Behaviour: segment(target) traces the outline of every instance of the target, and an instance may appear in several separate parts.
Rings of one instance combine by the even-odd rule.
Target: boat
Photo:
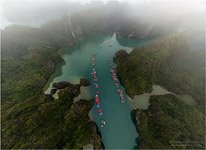
[[[103,111],[99,108],[97,109],[98,113],[101,113]]]
[[[95,88],[99,88],[100,86],[97,84],[95,84]]]
[[[93,65],[91,74],[94,81],[94,85],[96,89],[100,87],[97,83],[98,79],[97,78],[97,73],[95,67],[95,56],[97,53],[98,52],[93,52],[92,57],[92,61],[91,59],[92,63],[92,67]],[[97,90],[95,94],[95,99],[94,97],[95,100],[97,112],[100,116],[103,115],[103,112],[101,108],[101,104],[99,98],[98,94],[99,96],[99,91]],[[104,122],[100,123],[102,124],[102,128],[105,123],[106,122]]]
[[[124,103],[125,101],[125,99],[123,99],[122,98],[121,103]]]
[[[98,104],[96,106],[98,110],[100,107],[100,105]]]
[[[96,100],[95,99],[96,104],[100,105],[100,101]]]
[[[115,86],[116,86],[118,89],[119,85],[117,81],[114,81]]]
[[[110,70],[115,87],[116,85],[116,90],[119,96],[121,104],[122,103],[126,102],[125,101],[124,94],[124,90],[123,89],[119,89],[119,85],[118,78],[115,71],[115,65],[112,65]],[[110,60],[111,62],[111,57]]]
[[[100,105],[100,102],[97,94],[95,97],[95,100],[96,104]]]
[[[93,80],[97,82],[99,80],[96,78]]]
[[[105,123],[106,124],[105,120],[101,119],[103,120],[100,121],[101,127],[104,127]]]

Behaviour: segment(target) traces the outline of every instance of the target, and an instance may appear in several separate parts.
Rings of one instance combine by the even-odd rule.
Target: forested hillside
[[[93,104],[92,100],[81,100],[73,104],[74,97],[77,97],[80,93],[80,85],[76,85],[68,84],[64,89],[60,89],[59,95],[59,99],[54,99],[51,95],[47,95],[35,93],[36,95],[31,96],[26,99],[22,99],[21,103],[15,104],[11,107],[2,106],[2,148],[5,149],[15,148],[19,149],[32,149],[30,148],[43,149],[47,148],[55,149],[53,148],[62,149],[62,148],[69,149],[80,149],[89,144],[92,144],[93,147],[101,150],[102,146],[100,138],[97,134],[95,123],[91,122],[88,114]]]
[[[57,101],[44,95],[43,87],[52,73],[54,72],[56,64],[61,61],[63,61],[58,53],[58,49],[70,46],[89,35],[104,31],[101,28],[94,31],[92,26],[85,28],[83,24],[77,24],[72,25],[68,17],[63,17],[62,19],[54,20],[43,25],[39,28],[26,27],[26,26],[13,25],[5,28],[2,32],[2,80],[1,84],[2,96],[2,127],[2,144],[3,148],[81,148],[88,144],[92,144],[96,148],[100,148],[102,147],[99,139],[95,130],[93,130],[95,125],[88,122],[88,113],[92,105],[92,102],[82,102],[72,105],[70,110],[70,105],[67,107],[68,100],[60,98]],[[82,108],[81,112],[74,114],[76,107]],[[65,117],[70,118],[65,122]],[[69,101],[73,102],[73,96]],[[93,141],[93,138],[98,138],[97,140]],[[76,20],[77,23],[81,23],[80,21]],[[82,117],[75,118],[79,115]],[[50,114],[55,113],[54,116]],[[75,128],[79,125],[78,129]],[[72,126],[73,122],[75,125]]]
[[[183,34],[173,34],[160,37],[149,45],[144,47],[135,49],[129,54],[122,50],[118,51],[116,54],[115,60],[117,64],[117,71],[126,89],[126,91],[132,98],[136,95],[142,94],[145,92],[150,93],[154,84],[160,85],[174,94],[164,95],[150,96],[150,104],[147,110],[135,110],[137,128],[140,134],[140,148],[145,149],[155,149],[153,148],[161,149],[200,149],[205,148],[205,138],[204,134],[205,126],[205,119],[204,115],[205,107],[205,58],[204,60],[205,52],[202,50],[191,50],[188,43]],[[182,95],[190,95],[196,100],[196,106],[191,106],[186,104],[175,96],[175,94]]]
[[[137,16],[128,17],[133,13],[125,3],[111,2],[110,3],[100,6],[74,13],[56,20],[52,20],[36,28],[18,25],[11,25],[2,30],[1,52],[2,56],[1,63],[1,131],[2,149],[81,149],[92,146],[95,150],[103,148],[100,137],[95,128],[95,124],[89,119],[88,114],[93,104],[92,100],[80,100],[74,103],[73,99],[80,94],[80,85],[70,85],[59,90],[59,99],[54,99],[51,94],[44,94],[43,88],[48,79],[55,70],[56,64],[63,60],[58,53],[59,49],[72,46],[79,41],[95,34],[109,34],[115,32],[120,35],[139,38],[150,37],[157,37],[163,34],[178,31],[177,26],[168,26],[165,24],[157,24],[151,20],[144,22],[149,18],[141,19]],[[140,133],[145,141],[145,147],[150,148],[179,148],[177,147],[167,146],[169,141],[179,140],[182,138],[193,141],[198,140],[202,143],[203,140],[202,133],[204,127],[202,126],[205,101],[205,89],[204,85],[205,81],[205,53],[201,45],[199,51],[195,51],[189,50],[187,41],[182,34],[173,34],[164,36],[156,40],[151,45],[135,49],[129,54],[122,50],[116,54],[117,72],[123,83],[127,92],[131,97],[146,92],[152,92],[152,84],[158,84],[170,91],[176,94],[182,95],[183,94],[190,95],[196,100],[198,109],[192,106],[188,106],[177,100],[175,96],[155,97],[151,98],[152,107],[145,111],[141,111],[140,120]],[[154,113],[155,120],[150,118],[148,111]],[[171,134],[171,139],[165,138],[164,134]],[[169,132],[172,127],[179,130],[173,132]],[[172,21],[167,23],[176,24],[179,20]],[[189,148],[185,144],[183,148]],[[160,133],[155,132],[160,129]],[[151,135],[147,135],[150,131]],[[201,145],[197,148],[202,148]]]
[[[6,149],[11,148],[21,148],[25,149],[32,148],[82,148],[90,143],[96,148],[102,148],[100,139],[96,132],[95,124],[89,121],[88,113],[92,105],[92,100],[88,101],[81,100],[77,103],[73,104],[73,99],[80,93],[78,84],[76,87],[76,93],[69,88],[67,88],[59,93],[59,99],[55,99],[50,95],[45,95],[43,89],[44,86],[50,76],[54,71],[57,63],[63,60],[57,52],[60,47],[56,37],[51,43],[51,39],[46,35],[42,29],[19,26],[11,26],[3,31],[4,36],[2,38],[2,51],[3,55],[2,60],[2,83],[1,87],[2,93],[1,121],[2,125],[1,128],[2,136],[2,148]],[[58,35],[61,39],[61,34]]]
[[[146,110],[136,110],[136,116],[138,119],[137,127],[139,130],[141,141],[140,148],[143,149],[201,149],[205,149],[205,130],[204,115],[200,111],[195,108],[184,103],[177,98],[171,94],[166,95],[150,96],[150,107]]]
[[[140,48],[134,50],[129,54],[123,51],[119,51],[116,55],[117,71],[123,82],[126,88],[127,93],[132,97],[137,94],[141,94],[145,92],[152,92],[152,84],[158,84],[164,87],[170,91],[179,94],[188,94],[192,96],[197,102],[198,108],[204,111],[204,96],[205,98],[204,90],[205,72],[204,55],[204,51],[189,51],[189,46],[183,35],[178,34],[174,35],[170,35],[159,38],[148,46]]]

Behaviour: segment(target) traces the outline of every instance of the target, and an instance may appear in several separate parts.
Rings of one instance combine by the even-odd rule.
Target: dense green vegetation
[[[140,148],[145,149],[201,149],[205,149],[205,128],[204,115],[200,111],[195,108],[184,103],[171,94],[166,95],[152,96],[150,98],[150,105],[148,110],[136,110],[137,117],[139,121],[138,127],[141,139],[141,143]]]
[[[48,78],[54,70],[55,64],[59,62],[61,59],[57,53],[57,50],[64,47],[73,45],[76,42],[83,38],[87,35],[89,35],[101,32],[109,32],[113,29],[112,25],[107,22],[101,22],[106,19],[109,20],[109,14],[115,13],[112,11],[108,12],[102,7],[98,9],[86,10],[84,12],[80,12],[72,14],[70,18],[66,16],[60,19],[54,20],[44,24],[39,28],[35,28],[17,25],[12,25],[5,28],[2,32],[2,95],[3,103],[7,103],[23,101],[31,96],[35,96],[42,92],[42,88]],[[92,13],[95,18],[90,18]]]
[[[4,148],[34,148],[39,145],[39,148],[53,148],[57,147],[76,148],[82,148],[82,145],[85,144],[84,136],[88,135],[87,140],[89,141],[90,134],[97,135],[87,127],[83,127],[88,125],[85,121],[81,122],[82,130],[76,131],[81,133],[76,135],[70,119],[69,122],[74,133],[69,137],[67,136],[63,144],[59,145],[58,140],[53,143],[49,140],[55,140],[55,135],[58,131],[53,134],[52,129],[54,129],[55,123],[56,122],[54,118],[48,122],[48,126],[43,129],[43,125],[47,123],[45,119],[51,113],[56,113],[49,110],[53,109],[59,110],[57,106],[62,105],[61,98],[55,107],[53,106],[57,101],[49,103],[47,106],[45,101],[46,98],[42,95],[44,86],[50,75],[54,72],[55,66],[58,62],[62,61],[61,57],[57,54],[58,49],[72,45],[87,35],[89,35],[101,32],[111,32],[114,28],[113,24],[109,24],[110,16],[108,16],[115,12],[112,10],[108,11],[102,7],[98,9],[87,10],[73,14],[69,18],[65,16],[60,19],[57,19],[44,24],[39,28],[35,28],[17,25],[12,25],[2,30],[2,76],[2,83],[1,87],[2,91],[2,144]],[[45,116],[37,113],[36,111],[44,105]],[[70,115],[66,113],[55,116],[61,118],[65,115],[72,119],[73,110]],[[36,121],[32,122],[33,115],[37,115],[38,122]],[[48,138],[42,139],[41,134],[47,134]],[[60,122],[59,126],[66,126],[65,122]],[[87,110],[85,110],[85,115],[88,115]],[[83,131],[88,129],[84,134],[83,136]],[[37,143],[32,146],[32,142]],[[43,141],[39,143],[38,139]],[[53,124],[50,128],[49,124]],[[38,124],[39,121],[43,124]],[[64,134],[60,133],[62,137]],[[103,20],[109,20],[104,22]]]
[[[12,102],[16,101],[17,102],[21,102],[30,97],[41,93],[42,92],[42,88],[51,74],[54,70],[55,65],[61,60],[60,56],[56,53],[56,50],[54,46],[47,42],[39,42],[39,43],[31,47],[30,48],[30,56],[27,57],[29,58],[12,58],[10,57],[6,58],[2,58],[2,98],[3,104]]]
[[[196,51],[198,52],[188,50],[188,44],[182,35],[176,34],[165,36],[158,39],[149,45],[145,47],[139,48],[134,50],[129,54],[123,51],[118,52],[116,55],[117,71],[123,82],[126,88],[126,92],[132,97],[137,94],[141,94],[145,92],[152,92],[152,84],[158,84],[164,87],[170,91],[179,94],[188,94],[192,96],[197,102],[198,107],[204,112],[205,94],[205,90],[204,86],[205,76],[204,51]]]
[[[172,34],[174,35],[169,35],[159,38],[149,45],[144,47],[135,49],[129,55],[125,50],[120,50],[116,55],[115,60],[117,64],[117,72],[126,88],[126,92],[132,97],[135,95],[141,94],[145,92],[151,92],[153,84],[157,84],[178,95],[186,94],[190,95],[197,101],[197,107],[188,105],[171,94],[170,95],[152,96],[150,98],[150,107],[146,110],[136,110],[137,125],[140,135],[141,140],[140,148],[157,149],[177,149],[181,148],[183,149],[188,148],[192,149],[199,148],[205,148],[204,142],[205,140],[204,132],[205,128],[204,108],[205,104],[205,89],[204,85],[205,81],[205,72],[204,51],[200,50],[196,51],[192,51],[189,49],[189,45],[182,34]]]
[[[68,102],[60,98],[59,100],[52,100],[42,95],[44,86],[50,75],[54,72],[55,66],[58,62],[62,61],[61,57],[57,54],[58,49],[72,45],[76,42],[88,35],[103,32],[105,33],[112,32],[114,28],[113,24],[109,23],[110,17],[109,15],[113,13],[113,10],[107,11],[102,7],[98,9],[87,10],[73,14],[69,18],[65,16],[60,19],[57,19],[44,24],[39,28],[35,28],[17,25],[12,25],[1,31],[2,33],[2,83],[1,87],[2,91],[2,144],[3,148],[81,148],[85,145],[90,143],[94,145],[95,148],[100,148],[100,139],[95,140],[97,135],[92,128],[90,123],[87,122],[88,118],[88,111],[91,107],[91,104],[84,102],[72,105],[71,108],[66,106]],[[74,112],[77,107],[82,108],[80,114]]]
[[[68,18],[62,18],[62,19],[51,21],[41,26],[41,28],[34,28],[16,25],[12,25],[2,30],[2,58],[1,62],[2,66],[2,83],[1,87],[2,95],[2,105],[1,109],[2,119],[1,123],[2,139],[2,147],[5,148],[83,148],[84,145],[91,144],[96,148],[100,148],[100,141],[93,127],[94,123],[88,123],[88,111],[91,107],[91,103],[82,102],[72,105],[70,109],[67,105],[68,102],[61,98],[58,100],[53,100],[48,96],[43,96],[43,88],[49,77],[55,70],[55,65],[63,59],[58,54],[58,49],[72,45],[85,36],[84,32],[80,26],[73,26],[68,22]],[[74,113],[76,107],[82,108],[80,113]],[[71,31],[74,31],[75,37],[73,36]],[[87,34],[95,34],[94,32],[90,32]],[[65,119],[66,116],[68,120]]]
[[[72,93],[72,90],[68,88],[60,90],[59,99],[54,99],[49,95],[42,94],[44,85],[49,77],[53,72],[56,64],[62,60],[57,52],[60,48],[73,45],[76,42],[88,35],[99,33],[110,33],[116,31],[120,34],[127,35],[134,33],[134,37],[144,36],[148,29],[150,23],[142,24],[130,21],[135,18],[127,20],[128,16],[123,18],[123,14],[122,7],[118,6],[118,8],[114,10],[109,7],[99,7],[91,10],[87,10],[70,15],[70,19],[66,16],[61,19],[54,20],[47,23],[38,28],[14,25],[7,27],[2,32],[2,81],[1,90],[2,94],[1,121],[2,140],[1,144],[3,149],[10,148],[34,148],[38,149],[43,148],[75,148],[80,149],[91,143],[95,148],[101,148],[100,138],[97,134],[93,123],[89,121],[88,113],[92,105],[91,101],[82,100],[73,104],[73,99],[79,93]],[[134,50],[130,55],[121,50],[117,55],[118,72],[126,88],[128,94],[131,96],[145,92],[150,92],[154,83],[158,84],[177,94],[191,94],[197,101],[198,107],[204,111],[204,52],[200,51],[196,53],[187,50],[187,45],[183,37],[178,35],[172,35],[161,38],[148,47]],[[141,113],[143,117],[139,120],[144,123],[140,128],[143,139],[152,141],[146,142],[145,147],[153,148],[168,146],[169,137],[166,133],[171,133],[171,140],[180,140],[180,137],[193,141],[199,138],[202,144],[202,126],[191,121],[202,121],[202,115],[199,111],[192,107],[187,106],[175,100],[174,104],[175,108],[169,107],[171,102],[169,100],[174,98],[169,97],[161,109],[165,112],[166,120],[159,117],[159,122],[145,122],[148,118],[147,111]],[[154,129],[161,128],[161,123],[167,127],[163,132],[168,136],[167,138],[162,134],[155,135]],[[180,111],[180,118],[171,119],[172,114],[166,114],[172,112],[176,115],[181,107],[186,108]],[[185,133],[173,133],[167,131],[176,128],[181,129]],[[155,36],[159,34],[159,30],[153,28],[157,33],[150,33]],[[185,129],[178,123],[185,122]],[[155,137],[148,134],[150,130],[154,133]],[[166,121],[172,121],[167,126]],[[148,123],[152,127],[146,128]],[[160,141],[155,141],[159,137]],[[166,141],[161,141],[163,137]],[[191,108],[191,112],[187,111]],[[182,116],[187,114],[190,116]],[[154,123],[156,128],[152,124]]]
[[[92,106],[92,101],[81,100],[73,104],[73,100],[80,92],[80,85],[72,86],[72,91],[70,87],[60,90],[59,95],[59,99],[55,99],[49,95],[42,95],[38,96],[35,100],[30,98],[18,104],[11,108],[7,109],[7,113],[3,112],[2,119],[2,148],[67,148],[75,148],[79,149],[88,144],[92,144],[96,148],[101,148],[100,137],[96,133],[95,125],[89,120],[88,114]]]

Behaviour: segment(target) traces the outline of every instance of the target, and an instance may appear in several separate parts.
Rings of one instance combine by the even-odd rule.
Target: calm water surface
[[[148,39],[146,40],[137,40],[120,37],[116,38],[115,34],[112,35],[98,35],[90,37],[83,41],[70,48],[64,49],[60,51],[60,53],[65,62],[64,64],[60,64],[56,66],[56,71],[51,77],[45,87],[45,91],[48,92],[50,91],[52,83],[62,81],[68,81],[72,83],[79,83],[79,79],[83,77],[87,79],[92,83],[91,71],[92,68],[91,63],[91,56],[93,51],[97,52],[96,59],[96,66],[97,76],[99,80],[100,90],[100,99],[102,106],[103,114],[102,118],[106,121],[106,125],[102,128],[100,126],[100,117],[97,113],[95,104],[90,113],[91,118],[97,123],[101,132],[102,136],[102,140],[104,144],[106,149],[116,148],[133,149],[137,144],[135,141],[138,136],[138,134],[132,121],[130,113],[132,108],[126,96],[126,102],[123,104],[120,103],[119,97],[117,93],[110,73],[109,58],[114,56],[114,53],[120,49],[124,49],[130,52],[133,47],[139,47],[148,43]],[[82,88],[80,98],[93,98],[95,91],[93,84],[91,86],[86,88]]]

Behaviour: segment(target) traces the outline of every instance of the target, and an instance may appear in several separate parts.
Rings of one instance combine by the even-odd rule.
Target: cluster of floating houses
[[[101,107],[101,103],[99,97],[100,92],[99,91],[100,86],[99,86],[98,82],[97,73],[95,67],[95,55],[98,53],[93,53],[92,56],[92,70],[91,74],[94,81],[94,85],[96,90],[95,95],[95,102],[97,111],[100,116],[104,115],[103,114],[102,108]],[[101,126],[102,127],[107,123],[102,119],[100,120]]]
[[[116,67],[114,64],[113,66],[112,59],[111,57],[110,60],[111,70],[110,71],[112,75],[112,77],[114,84],[116,87],[117,92],[120,98],[120,102],[123,103],[125,102],[124,91],[124,90],[119,88],[119,84],[118,79],[116,73],[115,69],[116,71]]]

